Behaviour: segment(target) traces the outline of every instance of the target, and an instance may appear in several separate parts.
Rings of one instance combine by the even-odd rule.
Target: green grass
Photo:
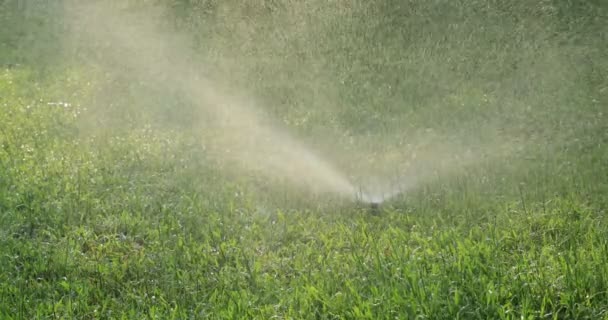
[[[385,162],[401,168],[414,150],[424,156],[425,146],[469,147],[483,156],[472,165],[430,175],[415,189],[384,204],[379,215],[370,215],[366,207],[327,195],[310,195],[252,174],[219,169],[223,164],[202,149],[199,124],[189,103],[161,84],[119,73],[106,73],[107,61],[74,44],[65,44],[63,58],[34,61],[47,52],[15,35],[38,25],[35,20],[0,31],[10,46],[0,46],[6,64],[0,74],[0,319],[202,319],[608,319],[608,113],[608,64],[605,19],[608,9],[599,2],[518,1],[506,6],[494,1],[386,1],[376,7],[354,0],[351,7],[316,1],[305,4],[265,1],[266,7],[243,8],[238,2],[206,7],[204,3],[175,1],[164,25],[191,36],[199,59],[213,67],[212,74],[230,74],[230,85],[253,97],[288,130],[353,175]],[[8,9],[0,14],[2,25],[13,25],[20,15]],[[10,9],[15,2],[4,1],[0,7]],[[134,9],[145,4],[131,0]]]

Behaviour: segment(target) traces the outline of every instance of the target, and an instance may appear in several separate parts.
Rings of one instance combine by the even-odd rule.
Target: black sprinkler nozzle
[[[380,212],[380,203],[376,202],[371,202],[370,205],[370,213],[373,215],[378,215]]]

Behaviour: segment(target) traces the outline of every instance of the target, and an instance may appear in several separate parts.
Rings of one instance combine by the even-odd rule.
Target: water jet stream
[[[330,164],[280,128],[271,125],[265,116],[250,102],[246,103],[237,97],[238,95],[216,84],[216,82],[203,76],[205,68],[191,59],[195,54],[171,35],[156,30],[154,20],[142,14],[135,15],[125,14],[99,4],[78,4],[71,7],[74,25],[74,29],[85,33],[87,39],[106,44],[105,52],[121,65],[133,71],[141,78],[155,78],[171,88],[178,91],[192,103],[197,105],[204,116],[213,119],[211,127],[206,126],[201,134],[209,151],[225,163],[236,164],[240,169],[262,173],[271,178],[278,178],[307,189],[315,193],[331,193],[354,199],[357,191],[344,175],[334,168]]]

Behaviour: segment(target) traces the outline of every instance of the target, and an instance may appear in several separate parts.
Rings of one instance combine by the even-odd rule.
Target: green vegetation
[[[156,21],[161,29],[183,36],[195,54],[189,58],[207,67],[205,74],[246,97],[250,97],[281,126],[342,169],[353,181],[364,181],[367,172],[384,176],[407,169],[416,151],[429,172],[415,188],[384,203],[378,215],[370,215],[366,206],[329,195],[315,195],[250,172],[227,169],[222,159],[208,154],[203,115],[179,91],[161,79],[130,72],[124,58],[107,55],[103,43],[87,40],[69,27],[69,1],[44,2],[0,0],[0,271],[0,319],[225,319],[608,319],[608,4],[603,1],[528,0],[293,1],[286,0],[240,1],[113,1],[120,12],[147,12],[151,5],[163,7]],[[450,166],[452,156],[464,150],[476,156],[472,165]]]

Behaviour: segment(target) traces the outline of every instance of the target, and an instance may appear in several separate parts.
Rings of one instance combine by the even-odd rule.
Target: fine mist
[[[142,14],[126,15],[100,4],[95,5],[72,5],[75,28],[84,33],[89,40],[107,44],[103,51],[111,60],[132,71],[139,77],[150,77],[167,85],[176,90],[198,107],[204,118],[210,119],[202,130],[206,130],[205,135],[213,140],[204,143],[210,153],[233,168],[260,173],[270,178],[278,178],[289,181],[290,184],[303,187],[315,193],[331,193],[352,199],[357,193],[346,177],[316,154],[297,141],[286,132],[272,125],[272,120],[257,109],[252,99],[239,98],[237,94],[228,90],[205,76],[205,67],[190,60],[194,55],[179,37],[158,31],[152,18],[154,12],[147,12],[150,16]]]
[[[568,74],[566,65],[556,71],[562,60],[561,54],[548,46],[539,50],[522,46],[512,58],[529,64],[528,69],[498,76],[500,81],[488,81],[480,71],[458,70],[461,66],[476,65],[469,70],[488,70],[494,67],[489,58],[500,54],[500,49],[489,47],[477,61],[469,62],[469,45],[474,48],[475,40],[468,36],[453,41],[462,47],[452,47],[444,56],[434,55],[433,51],[442,52],[431,39],[412,40],[412,47],[398,63],[418,67],[402,77],[407,81],[401,91],[395,91],[388,84],[386,89],[373,91],[367,82],[351,84],[360,100],[340,100],[338,93],[327,99],[326,108],[361,126],[385,126],[387,130],[379,137],[365,133],[354,135],[342,119],[327,121],[332,127],[314,139],[293,132],[257,97],[240,88],[238,75],[217,73],[190,45],[190,37],[166,26],[164,9],[152,8],[130,12],[120,6],[95,2],[87,4],[74,3],[65,9],[74,41],[94,47],[104,70],[126,75],[129,80],[154,82],[160,90],[173,91],[196,108],[201,145],[211,157],[221,164],[221,170],[264,178],[277,183],[283,183],[314,194],[333,194],[347,199],[380,202],[409,191],[432,177],[453,175],[468,166],[497,159],[505,159],[529,145],[547,142],[545,138],[553,132],[548,125],[539,121],[551,109],[530,107],[534,99],[541,100],[540,93],[562,87]],[[372,6],[337,8],[344,25],[362,12],[373,13]],[[476,117],[462,116],[459,110],[465,105],[462,97],[478,105]],[[389,114],[395,109],[393,118],[381,119],[364,103],[379,105],[378,100]],[[235,66],[252,69],[246,58],[237,55],[230,64]],[[217,55],[235,56],[227,47]],[[542,82],[532,71],[544,71]],[[381,70],[367,77],[380,76]],[[308,34],[305,28],[297,34]],[[468,34],[466,29],[457,32]],[[468,27],[477,28],[473,22]],[[318,78],[311,81],[326,81]],[[490,97],[485,92],[494,92]]]

